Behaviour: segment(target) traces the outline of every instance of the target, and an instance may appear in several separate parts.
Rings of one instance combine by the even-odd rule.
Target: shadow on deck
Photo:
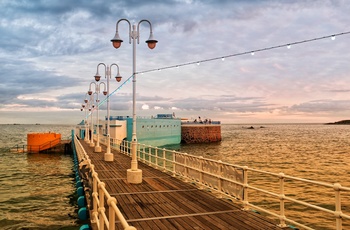
[[[106,188],[111,195],[117,199],[118,208],[121,210],[128,223],[138,229],[187,229],[233,229],[242,230],[283,229],[276,225],[273,221],[255,212],[242,210],[242,206],[234,201],[227,199],[215,197],[215,194],[207,190],[201,190],[191,183],[187,183],[179,179],[161,171],[153,168],[141,162],[138,163],[143,173],[143,182],[140,184],[128,184],[126,171],[130,168],[131,162],[131,158],[113,150],[114,158],[114,162],[106,162],[103,160],[105,149],[102,145],[102,153],[94,153],[93,148],[88,146],[83,140],[80,141],[95,167],[98,177],[106,184]],[[123,229],[120,223],[116,222],[116,229]],[[107,205],[104,206],[108,209]]]

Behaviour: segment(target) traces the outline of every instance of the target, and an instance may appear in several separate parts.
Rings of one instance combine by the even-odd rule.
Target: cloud
[[[290,107],[290,110],[294,112],[300,112],[313,114],[316,113],[325,113],[332,112],[336,113],[342,111],[349,111],[350,105],[350,100],[335,100],[327,99],[325,100],[318,100],[306,102],[300,104],[294,105]]]
[[[262,1],[196,0],[116,1],[108,0],[102,3],[95,1],[27,1],[13,1],[5,0],[0,2],[0,32],[2,36],[0,43],[0,64],[2,68],[0,75],[0,96],[2,100],[0,111],[38,110],[79,110],[89,85],[93,78],[98,63],[117,63],[124,80],[132,75],[132,45],[128,44],[128,23],[120,23],[120,35],[124,40],[122,47],[116,50],[111,47],[110,39],[114,36],[117,19],[126,18],[135,23],[144,18],[152,21],[154,36],[159,41],[155,50],[149,50],[145,43],[149,31],[147,23],[140,25],[140,42],[137,46],[137,71],[143,71],[215,58],[220,60],[207,62],[147,73],[137,76],[137,109],[141,112],[154,113],[177,108],[177,113],[196,114],[202,112],[221,117],[225,114],[231,119],[232,115],[257,119],[261,114],[274,120],[278,116],[284,117],[305,114],[320,113],[330,117],[336,115],[348,116],[347,85],[350,70],[347,60],[349,60],[347,35],[337,37],[293,46],[289,49],[283,48],[233,57],[220,61],[222,56],[323,36],[346,31],[348,27],[350,5],[341,0],[327,1],[290,1],[266,0]],[[132,114],[132,80],[117,93],[111,97],[111,109],[116,112]],[[121,83],[111,81],[111,90]],[[101,110],[106,111],[106,104],[102,104]],[[142,106],[149,108],[142,111]]]

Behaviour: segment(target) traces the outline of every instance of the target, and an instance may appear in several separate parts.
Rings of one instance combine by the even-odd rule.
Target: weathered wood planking
[[[216,198],[213,194],[208,191],[201,190],[189,183],[183,181],[140,162],[139,167],[143,173],[143,182],[140,184],[128,184],[126,178],[126,170],[130,167],[131,161],[131,157],[118,153],[113,150],[114,158],[114,162],[106,162],[103,160],[105,148],[102,146],[102,153],[94,153],[92,148],[87,145],[83,140],[81,142],[89,156],[101,181],[105,183],[108,192],[117,199],[118,206],[129,224],[139,229],[148,229],[152,230],[159,229],[182,229],[186,230],[193,229],[238,229],[236,230],[281,229],[273,221],[259,214],[249,211],[243,211],[240,204],[234,203],[230,200]],[[116,221],[116,229],[122,229],[121,224]]]

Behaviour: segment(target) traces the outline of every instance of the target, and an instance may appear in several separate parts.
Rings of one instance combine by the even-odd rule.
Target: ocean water
[[[9,152],[8,148],[17,145],[26,145],[27,133],[34,132],[54,132],[61,133],[63,139],[69,139],[69,136],[74,126],[54,125],[0,125],[0,222],[0,228],[5,230],[20,229],[24,230],[31,229],[79,229],[79,223],[77,219],[77,207],[75,201],[75,183],[73,169],[73,161],[72,156],[61,154],[33,154]]]
[[[350,187],[350,126],[344,125],[300,124],[252,124],[247,125],[222,125],[222,139],[221,143],[201,144],[184,144],[172,147],[190,154],[223,161],[242,166],[278,173],[282,172],[287,175],[331,183],[339,183],[344,186]],[[26,135],[30,132],[57,132],[62,134],[63,139],[68,139],[75,126],[53,125],[0,125],[0,229],[79,229],[81,224],[77,219],[77,208],[72,199],[74,199],[75,187],[73,168],[73,161],[71,156],[60,154],[51,155],[45,154],[30,154],[9,152],[5,150],[17,144],[26,144]],[[295,183],[285,188],[287,193],[323,207],[334,208],[334,192],[301,184]],[[287,217],[307,223],[311,222],[311,227],[318,229],[335,229],[334,217],[321,214],[316,211],[293,205],[287,202],[286,206],[290,211],[286,212]],[[249,200],[253,203],[275,210],[279,208],[278,203],[269,197],[249,191]],[[276,189],[276,179],[249,173],[249,184],[267,188]],[[342,207],[345,214],[350,215],[350,195],[342,195]],[[343,229],[350,229],[350,222],[345,220]],[[251,125],[255,129],[248,129]]]
[[[222,125],[222,143],[182,145],[178,147],[179,151],[194,155],[201,156],[234,164],[276,173],[283,173],[290,176],[330,183],[339,183],[343,186],[350,187],[350,125],[299,124],[269,124],[265,125],[259,124],[255,125],[248,125]],[[313,186],[300,183],[285,183],[285,193],[294,198],[309,202],[316,205],[334,210],[334,189],[326,189],[321,186]],[[286,202],[287,211],[286,212],[287,217],[301,222],[315,229],[336,229],[334,216]],[[278,178],[273,177],[267,177],[254,173],[249,173],[249,184],[264,189],[268,188],[278,194],[279,190]],[[251,203],[257,204],[276,212],[279,208],[278,200],[250,190],[248,198]],[[343,192],[341,196],[343,214],[350,215],[350,192]],[[350,229],[350,221],[343,219],[343,229]],[[255,129],[248,129],[252,126]]]

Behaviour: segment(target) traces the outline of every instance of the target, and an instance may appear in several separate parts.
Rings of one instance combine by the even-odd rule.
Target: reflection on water
[[[350,187],[350,126],[342,125],[312,125],[301,124],[273,125],[253,125],[255,129],[246,129],[252,125],[222,125],[222,142],[209,144],[185,144],[166,147],[191,154],[235,164],[277,173],[282,172],[288,175],[332,183],[338,182],[345,186]],[[66,126],[36,125],[0,125],[1,130],[0,137],[0,229],[19,229],[23,228],[40,229],[76,229],[75,207],[70,204],[71,195],[74,191],[74,181],[72,177],[72,160],[70,156],[37,154],[16,154],[3,151],[5,147],[9,147],[19,144],[26,144],[26,133],[31,132],[56,132],[61,133],[63,137],[69,136],[71,131],[74,127]],[[321,187],[307,186],[300,182],[286,183],[285,191],[288,195],[327,208],[334,209],[334,192]],[[320,215],[318,211],[311,210],[301,206],[286,202],[287,217],[301,221],[312,221],[314,229],[335,229],[334,216]],[[275,211],[279,210],[278,200],[249,190],[249,201]],[[279,188],[277,179],[250,173],[250,184],[278,192]],[[345,214],[350,215],[350,197],[342,195],[342,209]],[[348,220],[344,225],[344,229],[350,229],[350,224]]]
[[[0,229],[77,229],[76,216],[76,208],[71,202],[72,195],[75,191],[74,186],[73,161],[71,156],[60,154],[31,154],[15,153],[6,151],[4,147],[11,147],[17,144],[26,144],[26,135],[30,132],[46,132],[50,131],[68,135],[72,127],[67,126],[29,125],[0,125],[2,131],[0,134],[0,195]]]
[[[350,187],[350,126],[344,125],[296,124],[273,125],[253,125],[254,129],[247,129],[252,125],[222,125],[222,135],[223,139],[222,143],[187,145],[181,145],[178,150],[182,152],[222,161],[234,164],[276,173],[282,172],[287,175],[331,183],[339,183],[344,186]],[[334,211],[334,189],[326,189],[322,187],[306,186],[302,183],[294,182],[287,184],[285,190],[287,194],[294,194],[292,197],[325,207],[331,207]],[[321,215],[316,211],[287,202],[285,206],[290,208],[286,215],[292,218],[303,221],[311,221],[315,229],[335,229],[334,217],[330,215]],[[278,179],[250,173],[250,184],[264,189],[268,187],[275,192],[279,191]],[[249,200],[272,210],[279,210],[279,201],[275,199],[253,191],[249,191]],[[350,215],[350,195],[342,195],[342,209],[345,214]],[[350,224],[347,220],[343,227],[350,230]]]
[[[342,125],[307,125],[303,124],[299,125],[285,124],[287,125],[256,125],[256,129],[246,129],[251,125],[247,126],[237,125],[222,125],[222,135],[223,141],[219,143],[205,144],[182,144],[179,148],[180,151],[213,159],[220,160],[234,164],[244,166],[275,172],[282,172],[289,175],[311,179],[315,179],[330,182],[340,182],[345,186],[350,186],[350,181],[348,177],[350,174],[349,168],[350,164],[350,126]]]

